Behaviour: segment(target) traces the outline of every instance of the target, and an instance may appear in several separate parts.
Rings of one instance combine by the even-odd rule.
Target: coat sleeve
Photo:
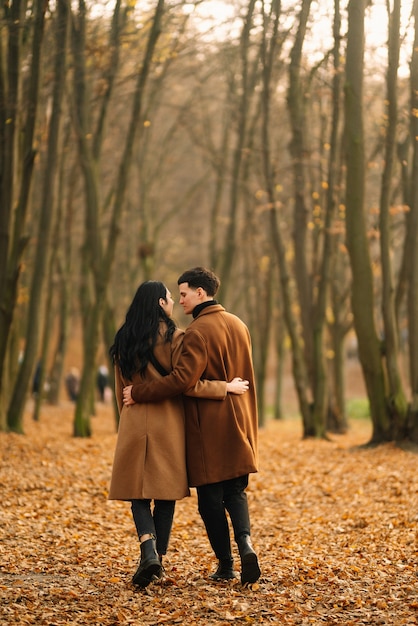
[[[123,405],[123,388],[125,384],[122,378],[119,367],[116,364],[114,373],[115,375],[115,395],[118,408],[120,415]]]
[[[196,385],[202,377],[207,365],[207,355],[206,344],[202,337],[198,331],[188,329],[185,333],[183,339],[183,344],[176,365],[173,360],[174,370],[166,376],[156,380],[138,383],[133,385],[131,394],[134,401],[138,403],[162,401],[160,399],[172,397],[185,393]]]
[[[203,398],[215,400],[224,400],[227,395],[226,381],[202,379],[197,381],[194,387],[187,389],[183,394],[192,397]],[[173,368],[175,368],[180,358],[183,342],[184,333],[181,333],[174,338],[172,345],[172,360]]]
[[[210,399],[215,400],[223,400],[227,397],[226,381],[221,381],[204,379],[198,381],[193,388],[187,390],[184,394],[185,395],[193,397]]]

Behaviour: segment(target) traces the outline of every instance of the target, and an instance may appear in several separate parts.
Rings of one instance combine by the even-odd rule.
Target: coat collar
[[[214,300],[205,302],[199,305],[194,309],[192,314],[194,319],[202,315],[211,314],[209,313],[224,311],[224,307]]]
[[[193,309],[192,314],[192,315],[194,319],[200,314],[202,310],[213,305],[217,304],[217,300],[211,299],[213,300],[208,300],[204,302],[199,304]]]

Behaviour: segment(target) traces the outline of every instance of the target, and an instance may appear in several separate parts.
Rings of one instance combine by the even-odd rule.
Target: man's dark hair
[[[189,287],[196,289],[200,287],[211,297],[216,295],[220,285],[220,280],[212,271],[203,267],[196,267],[184,272],[178,279],[178,285],[184,283],[188,283]]]

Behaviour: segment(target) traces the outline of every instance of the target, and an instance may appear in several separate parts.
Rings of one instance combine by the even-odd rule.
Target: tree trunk
[[[400,0],[394,0],[392,13],[389,17],[389,44],[388,49],[389,59],[387,75],[387,123],[384,168],[382,178],[380,204],[380,242],[382,273],[382,313],[384,325],[384,352],[387,374],[387,382],[389,390],[388,404],[394,429],[394,435],[396,439],[402,439],[406,434],[407,403],[401,380],[399,369],[399,359],[398,336],[395,308],[395,295],[391,255],[390,203],[395,151],[397,116],[397,76],[399,61],[400,35]]]
[[[91,395],[94,388],[96,361],[102,317],[106,302],[106,292],[110,276],[119,230],[118,226],[123,204],[136,134],[140,119],[145,86],[149,73],[154,50],[161,30],[161,23],[164,10],[164,0],[159,0],[156,7],[141,71],[138,75],[134,95],[130,122],[127,132],[124,150],[119,167],[111,214],[107,246],[105,251],[100,236],[100,203],[99,184],[96,161],[100,153],[99,149],[93,154],[86,139],[88,135],[88,112],[86,96],[85,57],[85,1],[80,0],[79,23],[79,30],[73,29],[73,45],[76,58],[75,86],[76,98],[77,126],[80,156],[85,185],[86,201],[86,216],[85,265],[93,280],[94,296],[94,303],[86,303],[83,308],[86,312],[86,321],[83,344],[83,368],[80,385],[80,392],[77,400],[73,428],[74,436],[84,437],[91,435]],[[114,45],[121,40],[113,34],[113,28],[119,32],[120,26],[117,19],[118,7],[117,2],[112,28],[111,39]],[[116,74],[117,60],[114,56],[111,76],[113,84]],[[88,289],[84,289],[84,294],[88,294]]]
[[[383,370],[381,360],[381,346],[376,331],[374,319],[374,294],[372,270],[370,260],[364,207],[365,171],[362,92],[364,61],[364,16],[367,0],[350,0],[348,7],[348,28],[346,66],[345,112],[346,162],[347,169],[346,184],[346,237],[353,279],[352,288],[352,306],[354,325],[358,339],[359,355],[369,400],[373,426],[372,441],[377,442],[391,439],[391,430],[387,411]]]
[[[252,338],[254,359],[254,366],[256,383],[259,419],[259,426],[264,426],[266,422],[266,417],[265,388],[270,341],[272,330],[273,273],[274,265],[269,257],[263,257],[258,263],[254,263],[254,254],[247,262],[252,268],[256,278],[252,283],[258,294],[257,301],[258,306],[253,312],[251,327],[250,329]]]
[[[45,386],[47,375],[47,359],[50,342],[50,331],[54,316],[52,304],[53,297],[52,282],[52,271],[49,272],[47,283],[47,293],[45,307],[45,312],[41,337],[40,348],[40,355],[36,361],[34,379],[37,378],[37,392],[33,394],[34,405],[33,408],[33,420],[39,422],[42,403],[44,395]]]
[[[410,413],[408,420],[408,429],[412,440],[418,443],[418,117],[417,113],[418,109],[418,2],[414,1],[414,8],[415,32],[411,64],[411,90],[410,113],[410,125],[413,153],[410,177],[410,190],[409,195],[410,219],[408,224],[413,244],[411,248],[409,280],[408,305],[408,319],[410,367],[411,402]]]
[[[0,303],[0,386],[2,371],[6,354],[7,337],[11,322],[12,312],[10,305],[5,298],[9,271],[8,260],[12,243],[10,235],[13,222],[12,211],[16,178],[16,173],[14,169],[16,148],[16,134],[18,130],[19,100],[19,75],[22,51],[23,24],[25,15],[25,3],[16,0],[11,2],[9,7],[3,6],[4,16],[2,14],[2,36],[7,42],[7,46],[0,45],[0,196]],[[7,58],[2,58],[5,51]]]
[[[349,300],[345,293],[341,294],[339,287],[339,276],[331,284],[331,304],[334,318],[332,324],[330,324],[331,346],[333,354],[333,359],[330,366],[331,388],[331,406],[334,417],[334,422],[339,432],[346,432],[348,425],[346,412],[345,375],[344,377],[346,359],[345,342],[345,338],[351,327],[349,323],[343,321],[347,316],[344,305]]]
[[[58,334],[57,343],[54,352],[51,367],[49,371],[49,387],[47,397],[50,404],[55,405],[59,405],[59,397],[61,382],[63,378],[64,368],[64,362],[68,341],[68,324],[69,302],[69,283],[65,284],[65,275],[58,272],[58,278],[61,279],[61,284],[58,290],[60,295],[59,300],[58,327]]]
[[[328,431],[336,433],[344,433],[348,430],[348,425],[345,404],[346,399],[345,390],[345,380],[344,376],[346,356],[344,349],[344,335],[341,331],[341,327],[332,327],[331,336],[333,354],[333,358],[329,368],[329,377],[330,381],[329,390],[329,407],[326,424]]]
[[[297,322],[293,313],[288,264],[287,263],[285,246],[279,228],[277,217],[277,204],[271,161],[270,136],[269,132],[270,122],[270,101],[272,64],[274,55],[268,52],[267,41],[264,41],[262,52],[263,76],[262,111],[262,144],[263,172],[268,200],[272,246],[277,259],[280,277],[281,292],[284,314],[284,319],[290,338],[292,350],[292,364],[296,390],[304,428],[304,437],[312,436],[311,411],[307,395],[309,386],[301,342],[297,330]],[[275,2],[276,22],[270,44],[273,51],[275,46],[280,10]]]
[[[237,216],[240,188],[240,174],[246,139],[247,123],[251,90],[251,84],[248,67],[249,63],[250,34],[253,26],[253,14],[257,0],[249,0],[248,7],[241,36],[240,45],[242,68],[242,77],[241,94],[238,117],[238,126],[236,130],[237,142],[233,154],[228,220],[222,252],[222,261],[218,270],[222,280],[219,292],[219,298],[221,302],[225,300],[233,267],[236,247]]]
[[[76,132],[78,141],[80,160],[85,189],[85,239],[82,254],[83,281],[80,290],[80,298],[83,323],[83,364],[79,392],[77,397],[73,427],[74,436],[87,437],[91,435],[91,395],[94,388],[94,380],[101,313],[105,300],[105,286],[102,279],[103,265],[103,247],[101,239],[99,219],[100,211],[98,169],[96,161],[99,153],[100,142],[90,142],[91,134],[87,95],[86,64],[86,6],[84,0],[80,0],[77,18],[72,20],[72,46],[74,58],[74,89]],[[105,123],[103,119],[105,113],[102,108],[100,115],[99,133]],[[94,299],[90,295],[90,277],[93,279]],[[113,81],[107,88],[105,102],[109,102],[109,91]]]
[[[35,155],[34,144],[34,133],[38,99],[38,89],[40,65],[40,54],[43,36],[44,20],[44,3],[38,0],[32,8],[35,16],[29,15],[27,21],[33,21],[31,60],[27,98],[23,101],[19,81],[23,52],[25,48],[24,34],[26,25],[26,3],[16,0],[6,7],[3,35],[8,37],[5,63],[1,56],[4,47],[0,46],[0,179],[0,370],[0,395],[2,399],[0,410],[6,412],[9,399],[9,387],[3,386],[4,369],[17,294],[17,288],[21,265],[21,258],[30,237],[23,235],[24,230]],[[26,110],[26,119],[24,124],[19,122],[22,108]],[[16,164],[23,161],[22,171],[19,178]],[[7,419],[3,414],[0,423],[5,424]],[[3,75],[3,71],[6,66],[8,75]],[[14,214],[12,208],[16,202]]]
[[[313,336],[313,395],[314,399],[313,418],[316,437],[325,437],[326,433],[329,394],[327,392],[327,370],[324,357],[324,330],[326,322],[326,314],[327,296],[329,292],[332,259],[335,254],[335,248],[333,244],[332,224],[334,216],[336,203],[336,175],[339,162],[338,151],[341,87],[340,56],[341,22],[339,0],[334,0],[334,10],[333,89],[333,104],[327,183],[328,194],[327,192],[324,226],[324,239],[316,305],[314,309]]]
[[[284,369],[284,364],[286,352],[285,347],[285,336],[286,334],[282,324],[279,325],[278,321],[275,328],[275,352],[277,364],[276,367],[275,386],[274,393],[274,408],[273,415],[275,420],[279,420],[283,419],[282,397]]]
[[[41,323],[44,302],[43,293],[50,249],[50,237],[54,203],[54,192],[56,165],[58,160],[58,143],[60,120],[60,109],[65,80],[65,52],[66,26],[67,15],[65,2],[59,2],[57,6],[59,15],[57,28],[56,45],[55,80],[53,98],[53,106],[49,128],[47,155],[41,202],[37,246],[28,307],[28,321],[24,355],[13,390],[7,414],[7,421],[8,429],[19,433],[23,432],[23,416],[26,399],[26,394],[35,366],[39,341],[39,330]],[[36,54],[35,65],[36,73],[39,74],[40,55],[43,33],[45,4],[41,3],[38,8],[37,19],[38,24],[35,35]],[[38,97],[35,88],[39,81],[38,75],[34,81],[34,96]],[[27,188],[23,194],[29,193]]]
[[[55,271],[56,275],[55,292],[58,310],[57,315],[57,338],[49,373],[49,387],[47,397],[50,404],[55,405],[59,404],[59,394],[64,372],[64,361],[67,350],[71,288],[73,231],[74,193],[76,186],[76,176],[78,172],[74,166],[70,167],[70,172],[67,180],[65,175],[67,167],[67,158],[70,135],[71,123],[69,119],[64,134],[64,138],[61,151],[60,170],[58,178],[57,201],[57,218],[56,241],[61,243],[57,245]],[[68,193],[64,204],[64,186],[66,179],[68,184]]]
[[[218,239],[218,225],[222,196],[225,184],[225,171],[229,152],[228,148],[230,139],[231,129],[231,116],[227,110],[225,114],[226,118],[223,122],[221,147],[219,157],[215,162],[216,174],[215,188],[214,195],[210,212],[210,218],[209,257],[210,267],[216,268],[218,253],[217,241]]]
[[[308,209],[305,202],[306,184],[307,137],[305,105],[306,99],[306,87],[301,76],[302,53],[310,8],[312,0],[302,0],[297,33],[290,57],[289,72],[289,85],[287,97],[287,104],[290,120],[292,136],[289,146],[293,170],[294,208],[294,219],[293,236],[295,251],[294,269],[300,307],[304,352],[310,385],[312,389],[313,372],[312,293],[311,280],[307,266],[308,245],[307,238]],[[311,424],[314,431],[315,425]]]
[[[303,438],[316,436],[312,426],[312,417],[310,404],[307,396],[308,384],[308,379],[303,352],[297,328],[297,323],[293,312],[292,303],[292,297],[290,285],[289,269],[287,264],[285,247],[278,225],[276,208],[274,204],[270,210],[270,219],[272,243],[279,267],[281,290],[283,305],[283,315],[290,340],[292,352],[292,369],[299,406],[303,424]]]

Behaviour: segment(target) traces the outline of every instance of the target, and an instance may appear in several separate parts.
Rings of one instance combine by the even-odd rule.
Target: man
[[[250,540],[250,522],[246,492],[249,473],[257,472],[257,438],[258,422],[250,337],[248,329],[238,317],[227,312],[214,298],[221,283],[214,273],[198,266],[183,273],[178,279],[180,302],[186,314],[192,314],[193,320],[185,332],[182,350],[178,363],[170,374],[158,380],[126,387],[124,391],[124,404],[156,401],[183,393],[194,386],[198,379],[231,380],[237,370],[249,383],[249,390],[242,395],[227,395],[223,402],[185,396],[187,466],[190,486],[197,488],[199,512],[205,525],[209,540],[219,562],[217,570],[210,577],[214,580],[228,580],[235,577],[226,510],[230,516],[241,561],[241,580],[242,584],[255,582],[260,576],[258,559]]]

